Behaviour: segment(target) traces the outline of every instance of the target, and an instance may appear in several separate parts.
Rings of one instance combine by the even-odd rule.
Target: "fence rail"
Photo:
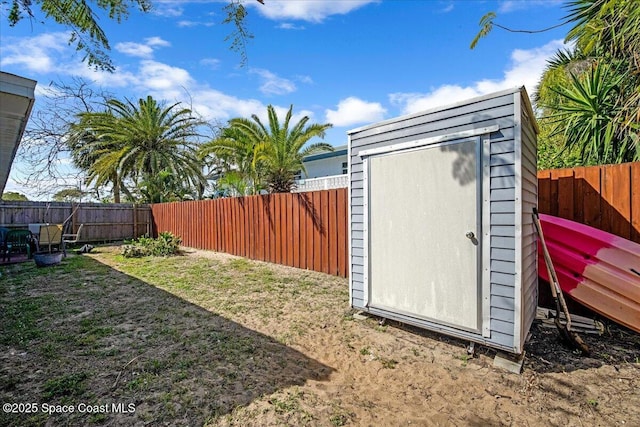
[[[348,275],[347,202],[347,188],[301,193],[288,193],[212,200],[157,204],[151,206],[155,233],[169,231],[181,236],[184,245],[195,248],[219,251],[254,259],[323,272],[344,277]]]
[[[13,201],[0,201],[0,227],[13,228],[27,228],[30,223],[45,223],[60,224],[67,220],[71,221],[71,226],[74,233],[78,230],[80,224],[84,224],[80,240],[84,242],[115,241],[129,239],[151,233],[151,211],[148,205],[118,204],[84,203]]]
[[[622,164],[538,171],[538,202],[540,212],[549,214],[579,222],[611,233],[636,242],[640,244],[640,162]]]

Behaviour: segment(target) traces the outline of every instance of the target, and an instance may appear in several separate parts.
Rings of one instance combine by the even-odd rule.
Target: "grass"
[[[522,382],[491,371],[489,360],[460,356],[460,343],[377,323],[375,318],[354,321],[353,310],[349,309],[347,281],[336,277],[220,255],[124,259],[115,248],[98,248],[90,255],[68,257],[61,266],[39,269],[28,263],[3,267],[0,283],[0,400],[7,402],[35,402],[53,405],[104,404],[136,405],[134,413],[0,414],[0,426],[81,425],[166,425],[247,426],[276,425],[325,426],[415,424],[447,412],[453,424],[467,425],[470,418],[462,418],[467,407],[474,417],[488,407],[484,389],[506,389],[513,398],[500,404],[509,405],[518,398]],[[584,375],[578,377],[577,385],[591,381],[589,394],[575,393],[565,407],[592,409],[593,425],[635,419],[639,405],[630,400],[625,407],[591,398],[608,394],[601,377]],[[535,379],[545,386],[529,390],[533,404],[521,400],[500,412],[509,413],[509,420],[485,411],[482,421],[487,424],[520,424],[539,415],[535,409],[558,384],[540,374]],[[632,398],[637,382],[611,377],[616,389]],[[603,347],[601,359],[627,369],[621,358]],[[567,416],[566,408],[557,407],[547,422]],[[638,353],[634,350],[623,360],[638,361]],[[450,394],[462,387],[464,398]],[[562,382],[571,380],[571,373],[565,373]],[[635,370],[623,372],[631,379]],[[576,418],[567,419],[569,424],[577,424]]]
[[[273,395],[271,406],[276,416],[295,419],[306,426],[315,418],[301,403],[305,398],[300,391],[276,392],[316,376],[327,368],[288,347],[305,338],[315,327],[312,320],[305,316],[290,319],[286,304],[344,304],[347,293],[343,280],[314,273],[302,273],[236,258],[222,260],[192,257],[124,258],[115,250],[98,248],[97,255],[68,257],[60,266],[41,269],[27,263],[4,268],[0,290],[0,346],[28,359],[15,359],[14,374],[1,377],[0,396],[4,401],[26,400],[54,404],[129,402],[145,403],[133,416],[140,421],[153,424],[173,424],[188,414],[188,424],[195,425],[233,413],[234,409],[264,395]],[[54,424],[73,424],[130,423],[116,414],[76,414],[55,414]],[[0,414],[0,425],[40,425],[48,420],[40,414],[31,417]],[[256,325],[269,331],[268,335],[254,331]],[[23,378],[24,372],[30,372],[28,384]]]

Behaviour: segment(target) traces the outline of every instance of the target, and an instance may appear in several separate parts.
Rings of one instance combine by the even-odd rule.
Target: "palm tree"
[[[269,130],[264,126],[256,115],[252,116],[253,120],[257,123],[262,142],[256,146],[256,156],[254,162],[259,162],[263,164],[266,172],[266,181],[271,193],[290,192],[295,185],[295,176],[300,170],[306,174],[306,169],[303,163],[303,157],[322,152],[333,151],[333,147],[326,143],[315,143],[304,147],[309,140],[315,137],[323,138],[327,129],[331,128],[333,124],[307,124],[309,117],[305,116],[296,123],[293,128],[289,129],[293,106],[291,104],[281,128],[274,106],[268,105]]]
[[[79,123],[72,127],[72,134],[89,135],[90,137],[70,139],[81,142],[70,146],[79,159],[78,164],[88,172],[88,178],[97,184],[109,182],[116,183],[127,193],[131,194],[124,184],[126,179],[132,180],[135,186],[143,185],[163,188],[162,183],[158,182],[167,173],[180,177],[186,186],[198,189],[199,194],[206,183],[201,170],[201,165],[196,155],[196,139],[200,136],[197,130],[203,123],[194,117],[189,109],[178,108],[178,103],[165,107],[149,96],[145,99],[140,99],[137,105],[128,100],[124,102],[114,99],[107,101],[107,111],[81,114]],[[119,175],[116,180],[114,172]]]
[[[118,167],[117,162],[110,158],[121,149],[115,143],[104,136],[97,136],[92,130],[91,122],[97,120],[106,118],[100,113],[82,114],[79,122],[71,125],[67,140],[67,144],[71,151],[73,164],[86,173],[85,184],[97,188],[107,185],[111,185],[114,203],[120,203],[121,188],[131,199],[131,194],[124,185]]]
[[[219,136],[214,140],[202,145],[200,149],[200,158],[205,158],[211,155],[215,156],[216,168],[219,184],[229,188],[237,195],[243,195],[258,194],[263,188],[262,172],[255,161],[255,150],[260,141],[258,132],[254,123],[244,118],[234,118],[229,121],[229,126],[222,129]]]
[[[325,143],[316,143],[303,147],[314,137],[323,137],[332,124],[307,124],[309,117],[305,116],[289,130],[293,109],[291,105],[281,125],[274,107],[270,104],[267,108],[269,124],[268,129],[255,114],[250,118],[234,118],[229,121],[229,127],[222,129],[221,136],[202,147],[202,155],[214,154],[223,164],[223,173],[222,182],[236,190],[246,190],[248,194],[258,194],[265,186],[272,192],[289,192],[295,184],[295,175],[300,171],[306,172],[302,159],[306,156],[320,152],[333,151],[333,147]]]
[[[537,89],[536,104],[542,114],[540,121],[543,138],[540,147],[556,151],[555,158],[562,158],[558,165],[569,166],[577,157],[580,164],[592,164],[615,163],[640,160],[640,66],[640,3],[635,0],[574,0],[567,3],[569,10],[566,22],[573,24],[565,39],[575,43],[571,51],[560,51],[550,60]]]
[[[624,76],[606,64],[599,62],[592,67],[587,74],[580,77],[571,74],[571,83],[560,86],[551,86],[551,90],[562,97],[563,101],[555,106],[556,113],[549,118],[556,123],[552,136],[563,134],[566,150],[579,150],[582,161],[587,164],[621,163],[640,159],[635,146],[636,142],[621,121],[620,106],[617,102],[620,88]]]

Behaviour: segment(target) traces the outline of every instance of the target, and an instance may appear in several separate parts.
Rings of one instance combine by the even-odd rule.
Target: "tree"
[[[112,72],[116,69],[109,56],[110,47],[108,38],[98,22],[100,18],[99,13],[107,14],[108,18],[119,23],[128,16],[132,9],[136,8],[145,13],[152,9],[152,0],[43,0],[34,2],[30,0],[10,0],[11,5],[7,17],[10,26],[15,26],[27,16],[31,21],[36,19],[41,20],[50,19],[70,29],[71,33],[69,44],[75,44],[76,51],[84,51],[83,62],[96,69]],[[225,9],[227,16],[222,23],[233,23],[235,30],[226,40],[231,40],[230,48],[240,53],[242,65],[246,62],[246,42],[254,36],[246,28],[246,18],[248,13],[241,0],[230,0]],[[265,0],[256,0],[263,5]]]
[[[255,160],[256,148],[260,141],[252,122],[243,118],[234,118],[229,121],[229,126],[222,129],[218,137],[200,147],[200,157],[210,164],[215,161],[216,173],[211,177],[216,178],[222,190],[229,190],[235,196],[258,194],[263,188],[263,172]]]
[[[270,104],[267,108],[269,124],[268,129],[255,114],[250,118],[235,118],[230,120],[228,127],[224,128],[218,138],[204,145],[201,152],[203,156],[213,154],[223,161],[220,183],[223,187],[235,190],[240,194],[257,194],[264,188],[268,188],[270,192],[290,192],[295,183],[295,175],[300,171],[306,172],[302,160],[305,156],[325,151],[333,151],[333,147],[325,143],[317,143],[305,146],[314,137],[323,137],[332,124],[307,124],[309,117],[305,116],[289,129],[293,106],[291,105],[281,125],[274,107]]]
[[[20,184],[30,188],[33,193],[40,196],[52,194],[60,188],[66,186],[68,182],[75,182],[85,177],[76,170],[70,170],[65,167],[66,163],[59,160],[69,156],[70,150],[67,140],[69,129],[77,120],[79,114],[87,112],[94,112],[103,108],[107,100],[113,97],[109,92],[95,90],[91,84],[80,78],[75,78],[67,83],[53,82],[48,86],[44,86],[36,104],[38,107],[32,114],[20,145],[17,156],[27,167],[26,177],[20,180]]]
[[[333,151],[333,147],[326,143],[315,143],[304,147],[308,141],[315,137],[323,138],[327,129],[331,128],[332,124],[307,124],[309,117],[305,116],[296,123],[293,128],[289,129],[293,106],[291,104],[281,128],[274,106],[268,105],[269,130],[264,126],[256,115],[252,116],[259,127],[260,142],[256,148],[256,157],[255,161],[260,162],[264,165],[267,184],[271,193],[290,192],[295,184],[295,175],[300,171],[307,173],[303,163],[303,157],[322,152]]]
[[[71,125],[66,142],[71,152],[73,164],[86,173],[85,181],[86,185],[93,185],[96,190],[104,186],[110,186],[114,203],[121,203],[121,189],[123,189],[128,197],[133,201],[133,196],[123,183],[124,176],[120,173],[117,161],[112,161],[112,156],[116,155],[121,147],[115,141],[111,141],[106,135],[99,136],[92,131],[92,122],[97,118],[92,114],[81,114],[79,123]]]
[[[567,84],[550,86],[551,90],[562,97],[562,102],[544,107],[554,112],[549,118],[553,130],[550,137],[561,136],[566,150],[579,152],[583,164],[595,164],[621,163],[640,159],[637,137],[624,122],[624,114],[620,111],[622,106],[618,95],[625,75],[603,62],[597,62],[588,71],[579,76],[571,74],[571,81]]]
[[[92,159],[94,162],[78,163],[80,167],[87,167],[88,183],[98,184],[113,180],[113,174],[117,171],[118,177],[116,181],[129,196],[133,189],[139,189],[142,184],[156,188],[162,188],[161,181],[165,179],[163,174],[168,173],[181,180],[184,186],[195,189],[201,195],[206,184],[201,169],[201,164],[196,156],[197,139],[201,136],[197,131],[202,122],[194,117],[190,109],[180,108],[179,103],[166,107],[149,96],[145,99],[140,99],[137,105],[128,100],[124,102],[114,99],[107,101],[107,111],[80,114],[78,123],[72,127],[70,134],[70,145],[76,154],[85,159]],[[126,180],[130,181],[134,188],[128,190]],[[152,202],[148,198],[144,196],[143,201]]]
[[[573,43],[573,49],[566,51],[560,51],[550,60],[537,88],[534,99],[538,110],[541,130],[541,142],[539,149],[542,167],[546,164],[566,166],[624,162],[640,160],[640,39],[640,3],[635,0],[571,0],[564,5],[570,11],[561,25],[572,25],[564,41]],[[480,20],[481,29],[472,43],[472,49],[481,37],[486,36],[494,26],[510,31],[515,31],[494,22],[496,15],[491,11]],[[540,151],[551,150],[553,154]]]
[[[106,13],[109,18],[119,22],[128,16],[130,8],[137,6],[141,12],[148,12],[151,8],[151,2],[147,0],[101,0],[93,1],[71,0],[45,0],[34,2],[27,0],[11,0],[11,8],[7,18],[10,25],[14,26],[26,16],[32,19],[51,19],[58,23],[71,29],[69,44],[75,43],[76,50],[84,52],[83,61],[94,68],[113,72],[115,69],[107,53],[110,49],[108,38],[98,23],[97,11],[93,7]],[[44,18],[40,18],[35,14],[44,15]],[[36,5],[40,10],[35,9]]]
[[[3,193],[1,199],[3,201],[28,201],[28,198],[24,195],[20,193],[16,192],[12,192],[8,191]]]
[[[560,51],[549,61],[536,92],[536,103],[543,112],[541,125],[551,139],[555,139],[562,147],[559,156],[571,155],[578,158],[581,165],[628,162],[640,159],[640,146],[638,136],[640,125],[640,44],[640,3],[628,0],[575,0],[566,5],[571,9],[566,22],[573,24],[566,37],[566,41],[575,43],[570,51]]]
[[[66,202],[80,202],[83,198],[87,196],[88,193],[83,191],[78,188],[69,188],[58,191],[53,197],[53,201]]]

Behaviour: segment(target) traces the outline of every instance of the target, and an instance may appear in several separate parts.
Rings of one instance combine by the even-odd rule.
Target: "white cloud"
[[[116,44],[115,47],[116,50],[124,54],[131,56],[145,58],[151,58],[153,51],[152,47],[147,45],[133,42],[122,42]]]
[[[149,46],[156,47],[156,46],[161,47],[167,47],[172,45],[167,41],[161,38],[156,36],[157,37],[150,37],[145,39],[147,45]]]
[[[543,71],[546,66],[546,62],[558,49],[566,47],[562,40],[554,40],[541,47],[527,50],[516,49],[512,52],[510,66],[504,73],[502,79],[497,80],[483,79],[468,86],[452,85],[444,85],[434,88],[425,93],[393,93],[389,95],[389,99],[392,104],[401,107],[405,115],[444,105],[453,103],[477,96],[509,88],[525,86],[529,94],[532,95]]]
[[[4,38],[0,47],[0,65],[4,67],[11,65],[21,66],[34,73],[45,73],[54,72],[60,69],[58,55],[68,49],[68,42],[70,34],[66,32],[58,32],[39,35],[31,38]],[[56,58],[52,57],[55,53]]]
[[[173,18],[181,16],[184,12],[183,8],[176,6],[172,6],[161,1],[153,4],[160,6],[152,8],[151,13],[159,16]]]
[[[146,87],[152,90],[163,91],[173,90],[179,88],[185,88],[190,86],[194,83],[192,78],[187,71],[181,68],[175,67],[162,63],[150,60],[146,60],[141,62],[139,73],[140,82]]]
[[[247,3],[253,6],[264,16],[270,19],[276,20],[293,19],[311,22],[321,22],[328,17],[334,15],[346,14],[352,11],[371,3],[377,3],[381,0],[340,0],[316,1],[269,0],[266,5],[257,4],[253,4],[257,2]]]
[[[326,115],[326,121],[332,123],[335,127],[349,126],[362,123],[375,122],[383,119],[386,111],[380,103],[364,101],[355,97],[349,97],[340,101],[336,110],[332,110],[328,109],[325,111]]]
[[[200,64],[210,68],[211,69],[218,69],[220,65],[221,61],[219,59],[213,58],[205,58],[201,60],[200,59]]]
[[[304,75],[296,75],[295,78],[302,83],[309,84],[313,84],[313,80],[310,76]]]
[[[182,21],[178,21],[177,25],[180,27],[184,27],[188,28],[200,26],[209,27],[216,25],[212,22],[202,21],[198,21],[180,20]]]
[[[143,58],[152,58],[155,47],[163,47],[170,46],[170,43],[158,37],[152,37],[145,39],[145,43],[127,42],[119,43],[115,45],[115,49],[124,54],[131,56]]]
[[[280,23],[276,28],[288,30],[303,30],[306,28],[303,26],[297,25],[290,23]]]
[[[281,95],[291,93],[297,89],[295,84],[288,79],[282,78],[267,70],[254,68],[250,70],[250,73],[258,75],[261,79],[262,83],[260,87],[261,92],[266,95]]]
[[[447,5],[448,6],[443,7],[440,11],[442,13],[448,13],[454,10],[454,3],[452,2]]]

